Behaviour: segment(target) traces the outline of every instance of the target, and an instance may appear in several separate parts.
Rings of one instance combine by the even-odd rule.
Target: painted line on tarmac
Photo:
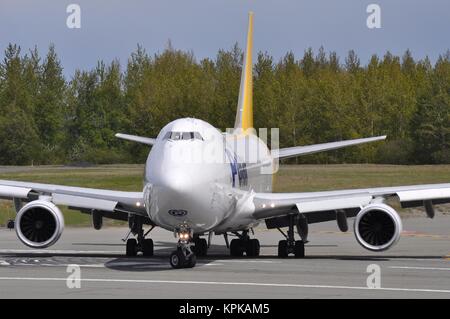
[[[126,262],[112,263],[109,267],[104,264],[89,264],[65,263],[57,264],[41,263],[43,264],[37,263],[24,263],[12,264],[7,262],[3,260],[0,260],[0,266],[17,267],[15,266],[28,267],[67,267],[72,265],[76,265],[82,268],[102,268],[125,267],[150,268],[155,268],[163,266],[168,266],[169,264],[165,262],[152,262],[140,263]],[[197,267],[206,266],[214,266],[225,265],[220,263],[201,263],[197,262]]]
[[[410,292],[435,293],[441,293],[450,294],[450,290],[411,288],[399,288],[391,287],[371,288],[360,286],[346,286],[324,285],[298,284],[267,283],[247,282],[229,282],[207,281],[186,281],[164,280],[149,280],[127,279],[83,278],[78,280],[83,282],[106,283],[132,283],[155,284],[195,285],[207,285],[230,286],[247,286],[268,287],[291,288],[334,289],[357,290],[383,291]],[[0,281],[67,281],[67,278],[37,277],[0,277]]]
[[[272,264],[274,263],[279,264],[283,263],[281,261],[277,261],[259,260],[230,260],[232,259],[223,260],[219,259],[221,260],[214,260],[218,262],[229,263],[263,263]]]
[[[447,256],[441,256],[443,257],[433,258],[434,259],[426,258],[396,258],[396,260],[417,261],[434,262],[442,262],[448,260],[450,260],[450,258],[445,257]],[[388,258],[389,258],[389,256],[385,257]]]
[[[13,266],[33,266],[52,267],[67,267],[70,265],[76,265],[82,268],[105,268],[105,265],[103,264],[87,264],[83,265],[77,264],[71,263],[73,264],[18,264]]]
[[[423,267],[405,266],[390,266],[387,268],[396,269],[403,269],[420,270],[437,270],[450,271],[450,268],[431,267]]]
[[[124,255],[124,251],[114,251],[82,250],[84,251],[78,250],[40,250],[18,249],[0,249],[0,254],[15,254],[20,253],[41,254],[119,254]]]
[[[36,264],[30,263],[25,263],[13,264],[6,262],[0,261],[0,266],[17,267],[17,266],[22,267],[67,267],[70,265],[76,265],[83,268],[106,268],[104,264],[85,264],[85,265],[73,263],[69,264],[44,264],[34,263]]]

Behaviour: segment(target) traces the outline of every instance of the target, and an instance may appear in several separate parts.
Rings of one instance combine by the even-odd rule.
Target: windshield
[[[164,138],[164,139],[177,140],[195,140],[195,139],[204,141],[203,140],[203,139],[199,132],[167,132]]]

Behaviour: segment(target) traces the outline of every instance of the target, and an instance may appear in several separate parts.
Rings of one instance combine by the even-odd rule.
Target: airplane
[[[268,229],[278,229],[283,236],[278,245],[278,257],[285,258],[292,254],[299,259],[305,256],[305,245],[308,241],[308,228],[310,224],[335,220],[339,229],[344,232],[348,230],[348,218],[354,219],[353,229],[357,242],[363,247],[371,251],[383,251],[389,249],[399,240],[402,230],[402,221],[395,209],[388,204],[387,200],[396,200],[404,207],[424,207],[428,217],[434,218],[434,204],[450,203],[450,184],[436,184],[292,193],[272,193],[273,176],[279,160],[366,143],[384,140],[387,136],[382,136],[270,150],[265,142],[253,130],[252,65],[253,26],[253,13],[250,12],[235,124],[233,130],[223,132],[201,119],[185,118],[177,119],[163,127],[157,137],[153,138],[117,133],[118,138],[151,146],[145,166],[143,191],[131,192],[5,180],[0,180],[0,198],[12,200],[17,213],[14,222],[15,231],[20,241],[30,247],[40,249],[49,247],[59,240],[64,228],[64,218],[58,206],[63,205],[91,216],[94,229],[101,229],[104,217],[128,222],[129,230],[126,242],[126,256],[153,256],[154,250],[153,240],[147,237],[153,228],[159,227],[174,233],[177,239],[177,248],[170,255],[169,262],[174,269],[195,267],[197,256],[206,256],[213,235],[223,235],[231,256],[259,257],[260,247],[258,239],[254,238],[253,228],[263,222]],[[228,235],[237,237],[229,242]],[[148,224],[149,230],[143,231]]]

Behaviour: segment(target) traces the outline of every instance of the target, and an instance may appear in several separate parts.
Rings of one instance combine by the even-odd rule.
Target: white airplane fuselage
[[[254,207],[251,198],[252,192],[270,192],[272,188],[272,174],[262,174],[259,164],[263,162],[272,164],[271,154],[264,142],[254,134],[224,134],[205,121],[189,118],[176,120],[166,125],[158,135],[147,159],[144,176],[144,196],[147,213],[152,221],[160,227],[173,231],[183,226],[191,230],[197,235],[212,231],[218,233],[246,229],[256,225],[257,221],[250,217]],[[197,138],[190,138],[188,134],[195,133]]]

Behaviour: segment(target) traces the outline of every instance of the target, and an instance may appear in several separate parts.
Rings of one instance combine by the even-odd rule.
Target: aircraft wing
[[[144,205],[143,192],[131,192],[89,188],[67,186],[37,183],[5,180],[0,180],[0,198],[5,199],[12,199],[27,202],[38,199],[41,196],[49,196],[54,204],[68,206],[72,209],[79,210],[83,212],[89,213],[93,210],[104,212],[106,217],[115,219],[126,220],[129,213],[143,216],[147,216]]]
[[[356,139],[341,141],[326,143],[303,146],[299,146],[279,149],[280,150],[273,150],[272,154],[274,158],[287,158],[296,156],[307,155],[319,152],[337,149],[349,146],[378,141],[386,139],[386,136],[376,136],[378,137],[373,137]]]
[[[336,211],[343,211],[347,212],[347,217],[352,217],[356,215],[362,207],[372,202],[391,198],[398,199],[403,207],[416,207],[425,206],[429,204],[437,204],[450,203],[450,183],[444,184],[435,184],[371,188],[313,192],[293,193],[255,193],[254,200],[255,210],[252,216],[257,219],[268,219],[287,215],[291,213],[302,213],[307,217],[308,223],[312,223],[326,221],[336,219]]]
[[[114,135],[118,138],[119,138],[140,143],[150,145],[154,145],[154,144],[156,141],[156,139],[154,138],[145,137],[133,135],[125,134],[121,133],[117,133]]]

